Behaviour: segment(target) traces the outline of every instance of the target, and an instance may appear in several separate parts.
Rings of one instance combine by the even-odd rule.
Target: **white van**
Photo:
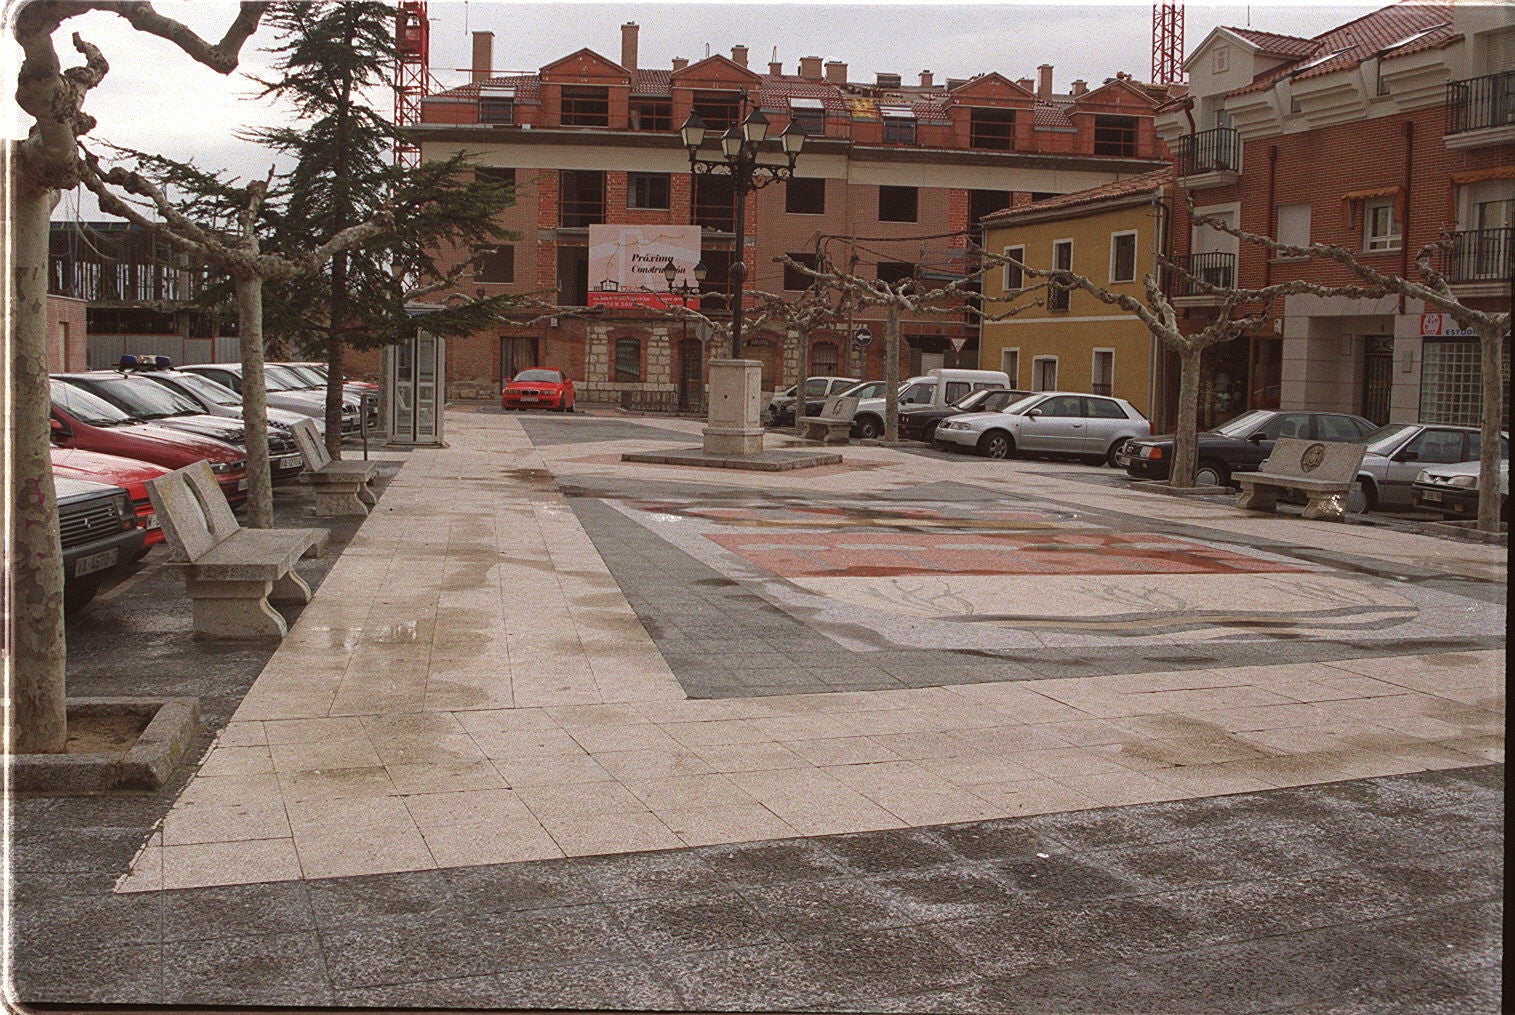
[[[927,374],[910,378],[902,382],[897,392],[898,406],[927,406],[942,408],[971,392],[988,388],[1011,388],[1009,375],[1002,371],[947,368],[930,369]],[[873,398],[860,401],[851,433],[856,439],[876,439],[884,434],[885,398]]]

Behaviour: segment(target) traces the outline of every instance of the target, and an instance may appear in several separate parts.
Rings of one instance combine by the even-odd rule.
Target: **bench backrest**
[[[855,416],[859,403],[859,398],[855,396],[842,396],[838,395],[829,397],[824,403],[821,415],[825,418],[851,420]]]
[[[295,423],[292,428],[293,435],[305,462],[307,468],[314,472],[319,471],[327,466],[332,460],[328,451],[316,428],[313,419],[304,419]]]
[[[148,493],[170,549],[172,560],[194,562],[240,528],[239,524],[208,463],[202,460],[146,482]]]
[[[1365,454],[1365,445],[1360,443],[1328,442],[1282,437],[1275,442],[1268,459],[1259,467],[1263,472],[1295,478],[1305,478],[1332,482],[1349,483],[1354,480]]]

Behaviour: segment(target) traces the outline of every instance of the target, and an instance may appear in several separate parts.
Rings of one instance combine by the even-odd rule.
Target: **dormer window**
[[[1094,155],[1101,155],[1135,157],[1138,152],[1138,122],[1136,117],[1126,116],[1096,116],[1094,120]]]
[[[813,98],[789,98],[791,121],[810,136],[823,136],[825,131],[824,120],[824,108],[821,100]]]
[[[514,124],[514,113],[515,89],[511,87],[481,85],[479,91],[479,105],[478,122],[490,124]]]
[[[714,132],[715,136],[740,122],[741,118],[741,94],[736,92],[708,91],[698,91],[694,93],[693,111],[705,124],[708,131]]]
[[[969,143],[972,148],[1008,151],[1013,147],[1014,125],[1014,111],[1009,109],[987,108],[971,108],[970,113],[970,132]]]
[[[913,108],[905,105],[884,105],[879,106],[883,124],[883,142],[888,143],[914,144],[916,140],[916,120]]]
[[[609,127],[609,110],[608,87],[570,87],[565,86],[562,90],[560,123],[565,126]]]

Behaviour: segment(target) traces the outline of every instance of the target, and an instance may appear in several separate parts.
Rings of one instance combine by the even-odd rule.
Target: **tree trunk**
[[[1480,336],[1483,404],[1481,426],[1479,495],[1476,529],[1486,532],[1498,532],[1500,521],[1499,467],[1501,460],[1501,425],[1504,390],[1502,361],[1503,357],[1504,329],[1485,324],[1478,328]]]
[[[251,528],[271,528],[273,524],[273,508],[267,437],[267,409],[263,349],[262,303],[263,279],[257,274],[239,275],[234,280],[239,322],[239,345],[243,375],[244,420],[248,475],[247,525]]]
[[[805,413],[805,389],[808,378],[811,339],[807,330],[799,329],[795,332],[798,338],[799,361],[796,384],[795,420],[794,425],[796,437],[803,437],[804,433],[803,417]]]
[[[1196,463],[1196,439],[1201,358],[1201,348],[1185,348],[1178,350],[1180,361],[1180,381],[1174,444],[1174,456],[1170,466],[1169,486],[1182,488],[1193,488]]]
[[[347,279],[346,267],[347,259],[345,253],[339,253],[333,258],[331,271],[330,308],[326,362],[328,374],[325,396],[326,443],[328,452],[334,460],[341,460],[342,431],[341,427],[344,398],[344,342],[342,324],[346,312],[345,303]]]
[[[886,305],[885,332],[885,441],[892,443],[898,441],[898,403],[900,336],[900,307],[892,302]]]
[[[11,689],[7,749],[19,753],[59,753],[65,750],[67,735],[65,666],[64,579],[59,526],[50,456],[50,425],[46,303],[50,213],[59,194],[33,184],[13,145],[6,160],[11,193],[10,268],[8,302],[13,314],[13,337],[8,363],[10,373],[8,427],[12,537],[8,555],[11,652],[14,665]]]

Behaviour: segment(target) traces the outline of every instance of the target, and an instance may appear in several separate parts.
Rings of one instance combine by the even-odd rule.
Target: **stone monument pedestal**
[[[703,432],[703,452],[708,455],[756,455],[762,453],[764,432],[760,422],[761,400],[761,363],[754,360],[717,359],[709,361],[709,404],[708,423]]]

